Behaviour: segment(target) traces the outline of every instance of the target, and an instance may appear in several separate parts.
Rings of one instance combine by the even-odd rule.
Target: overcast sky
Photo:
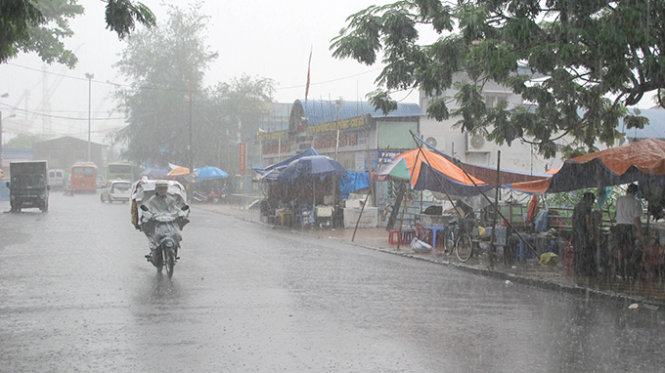
[[[219,56],[210,66],[205,79],[206,86],[228,81],[243,74],[274,79],[276,88],[275,101],[289,103],[304,97],[309,54],[312,50],[310,98],[325,99],[366,100],[365,95],[375,89],[374,81],[380,70],[380,65],[366,66],[351,60],[333,59],[329,50],[330,41],[345,24],[346,17],[370,5],[389,1],[365,0],[337,0],[333,1],[289,0],[284,1],[250,0],[239,1],[209,0],[201,3],[202,13],[209,16],[207,40],[210,50],[218,52]],[[61,65],[46,65],[34,55],[22,55],[0,66],[0,94],[9,93],[8,97],[0,98],[5,137],[10,138],[22,129],[27,129],[32,133],[44,133],[48,136],[70,135],[86,139],[88,128],[88,82],[84,73],[95,74],[91,86],[91,136],[94,141],[101,141],[111,130],[122,126],[122,114],[113,111],[115,106],[112,97],[113,83],[124,84],[122,78],[113,66],[124,46],[115,33],[105,29],[104,16],[104,3],[100,1],[80,0],[87,12],[71,22],[75,35],[65,43],[80,58],[76,68],[71,70]],[[166,7],[159,0],[142,0],[158,16],[158,21],[166,19]],[[406,102],[417,102],[417,92],[403,92],[395,97]],[[170,1],[182,7],[194,1]]]
[[[292,0],[279,1],[267,0],[208,0],[201,3],[202,13],[209,16],[207,42],[211,49],[220,55],[210,66],[205,79],[206,87],[244,75],[274,79],[276,88],[275,101],[285,103],[304,98],[309,54],[312,50],[310,99],[323,99],[366,100],[366,94],[375,89],[374,80],[381,70],[381,65],[366,66],[355,61],[333,59],[329,50],[330,41],[346,24],[345,19],[350,15],[373,4],[383,4],[393,2],[386,0],[336,0],[332,1]],[[75,35],[66,41],[67,46],[80,58],[77,67],[71,70],[61,65],[45,65],[36,55],[22,55],[0,66],[0,94],[9,93],[8,97],[0,98],[5,140],[26,131],[51,137],[68,135],[88,139],[88,82],[84,73],[95,74],[91,84],[91,136],[93,141],[102,142],[111,131],[123,126],[122,113],[114,111],[116,105],[112,97],[115,83],[125,84],[114,65],[124,44],[115,33],[105,29],[104,2],[95,0],[79,0],[87,11],[71,23]],[[155,12],[159,20],[166,20],[166,8],[161,0],[141,0]],[[393,97],[403,102],[418,102],[418,92],[407,91],[396,93]],[[654,105],[650,95],[638,107],[646,108]],[[184,8],[191,0],[169,0]]]

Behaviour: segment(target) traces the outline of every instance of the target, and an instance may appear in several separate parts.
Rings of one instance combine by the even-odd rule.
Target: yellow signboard
[[[265,132],[257,134],[257,140],[262,141],[284,139],[287,137],[287,131],[280,131],[276,132]]]
[[[340,130],[350,128],[360,127],[365,125],[367,120],[366,116],[361,116],[342,120],[323,123],[322,124],[312,125],[308,127],[308,132],[314,134],[312,133],[316,133]]]

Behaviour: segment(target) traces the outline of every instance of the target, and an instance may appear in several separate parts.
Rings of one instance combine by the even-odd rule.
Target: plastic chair
[[[413,226],[416,232],[416,237],[420,240],[427,243],[431,244],[434,248],[436,245],[432,241],[432,232],[421,224],[419,223],[414,223]]]
[[[400,242],[400,231],[398,230],[390,230],[389,235],[389,241],[390,245],[398,245]]]
[[[403,228],[401,232],[401,244],[409,244],[416,236],[416,232],[414,229],[410,228]]]

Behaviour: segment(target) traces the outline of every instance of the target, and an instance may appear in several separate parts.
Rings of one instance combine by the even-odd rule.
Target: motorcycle
[[[146,234],[153,242],[148,260],[156,267],[159,274],[165,266],[168,278],[172,278],[174,267],[178,259],[178,252],[182,238],[181,233],[182,229],[188,222],[189,205],[184,205],[179,211],[173,212],[166,212],[152,213],[146,205],[139,206],[143,212],[142,221],[142,226]]]
[[[168,181],[167,193],[175,204],[164,211],[154,211],[149,199],[156,194],[156,181],[150,180],[141,180],[134,185],[131,198],[132,202],[132,215],[137,221],[137,227],[148,237],[151,252],[146,257],[157,269],[160,274],[165,266],[169,278],[173,277],[174,266],[179,258],[178,253],[182,239],[181,232],[183,228],[189,221],[188,217],[190,209],[186,202],[186,190],[181,184],[175,181]]]

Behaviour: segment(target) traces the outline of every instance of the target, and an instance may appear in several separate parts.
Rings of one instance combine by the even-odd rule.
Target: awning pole
[[[358,218],[355,225],[354,231],[351,242],[353,242],[358,228],[359,222],[362,216],[364,209],[364,208],[366,205],[369,197],[371,193],[371,187],[364,201],[362,207],[361,205],[361,210],[359,214]]]
[[[490,269],[494,269],[494,262],[496,254],[496,249],[494,245],[496,236],[496,232],[497,214],[495,213],[492,220],[492,233],[490,241],[490,246],[489,265]],[[501,185],[500,180],[500,161],[501,153],[499,149],[497,152],[497,186]],[[499,190],[498,186],[495,190],[495,202],[494,206],[496,212],[497,210],[498,212]]]

